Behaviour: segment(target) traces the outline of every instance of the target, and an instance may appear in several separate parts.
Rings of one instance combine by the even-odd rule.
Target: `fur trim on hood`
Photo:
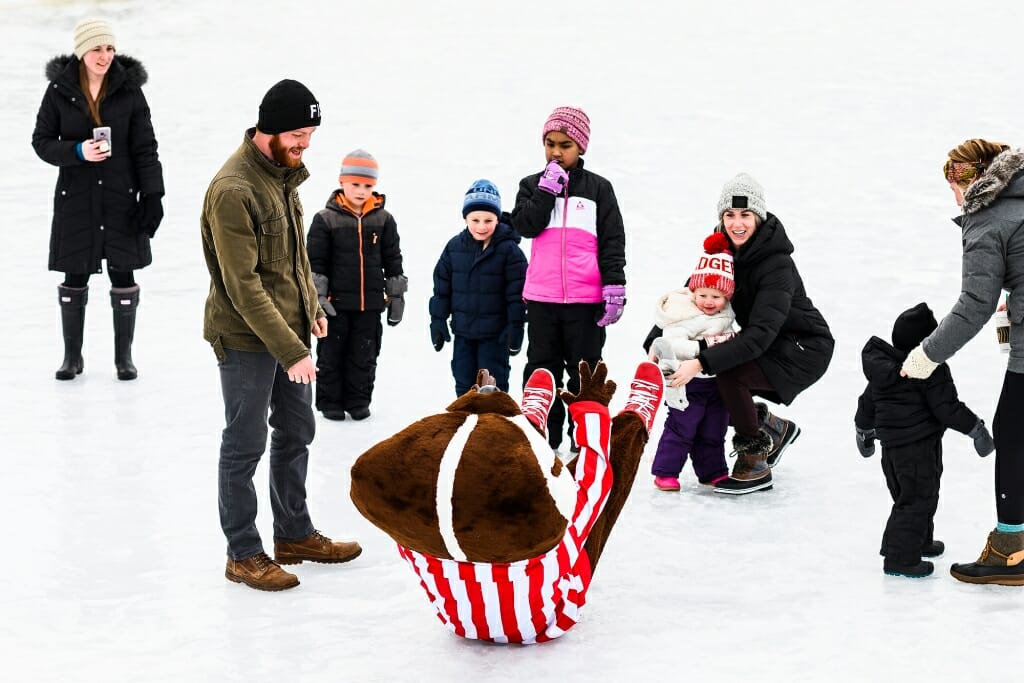
[[[126,81],[140,88],[148,81],[148,73],[140,61],[127,55],[117,54],[114,59],[124,68]],[[48,81],[56,81],[73,60],[77,62],[77,58],[71,53],[54,57],[47,63],[44,72]]]
[[[1010,149],[999,154],[978,180],[969,187],[964,197],[962,209],[964,214],[970,214],[975,213],[991,204],[1007,187],[1015,175],[1024,169],[1024,149]]]

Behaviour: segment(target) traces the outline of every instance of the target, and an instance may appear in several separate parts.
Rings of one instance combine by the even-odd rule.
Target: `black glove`
[[[866,458],[875,454],[875,445],[876,433],[874,429],[866,430],[858,427],[856,430],[856,437],[857,447],[861,455]]]
[[[446,320],[439,318],[432,318],[430,325],[431,340],[436,351],[441,351],[445,342],[450,342],[451,340]]]
[[[161,222],[164,215],[162,204],[162,195],[155,194],[153,195],[142,195],[139,203],[138,212],[139,218],[138,223],[139,229],[153,238]]]
[[[499,337],[499,341],[506,343],[511,356],[517,355],[521,350],[524,337],[524,326],[521,324],[508,324]]]
[[[967,435],[973,440],[975,450],[979,456],[984,457],[992,453],[995,449],[995,445],[993,439],[985,425],[984,421],[979,419],[976,425]]]
[[[313,272],[312,277],[318,297],[319,304],[326,314],[333,317],[337,315],[336,310],[328,299],[329,285],[329,280],[326,275]]]
[[[404,294],[408,289],[408,279],[405,275],[391,276],[385,280],[385,292],[388,298],[387,309],[387,322],[389,326],[396,326],[402,321],[405,305],[404,298]]]

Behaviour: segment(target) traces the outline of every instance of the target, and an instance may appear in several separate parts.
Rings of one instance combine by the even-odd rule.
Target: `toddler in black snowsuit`
[[[994,451],[994,444],[983,421],[960,400],[948,364],[941,363],[927,380],[903,378],[899,371],[908,353],[938,326],[934,316],[926,303],[921,303],[897,317],[892,334],[893,345],[873,336],[862,350],[863,369],[869,384],[859,399],[855,420],[858,447],[864,458],[873,455],[875,438],[882,442],[882,468],[894,503],[882,538],[881,553],[885,558],[883,567],[886,574],[922,578],[933,573],[933,564],[921,557],[936,557],[944,552],[944,543],[933,539],[933,519],[937,508],[942,464],[942,435],[948,427],[971,437],[978,455],[985,456]]]

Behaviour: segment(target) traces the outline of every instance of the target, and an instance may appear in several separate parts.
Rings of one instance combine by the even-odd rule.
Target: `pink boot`
[[[657,488],[663,491],[679,491],[681,487],[678,478],[672,477],[662,477],[656,476],[654,479],[654,483]]]

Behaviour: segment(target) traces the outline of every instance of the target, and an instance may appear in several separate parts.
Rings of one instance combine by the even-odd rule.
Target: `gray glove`
[[[995,449],[994,441],[985,425],[984,421],[979,419],[976,425],[968,434],[969,438],[973,439],[974,447],[979,456],[984,457],[992,453]]]
[[[402,321],[405,305],[404,298],[404,294],[408,289],[408,279],[405,275],[391,276],[385,280],[385,292],[388,298],[387,309],[387,322],[389,326],[396,326]]]
[[[867,430],[856,427],[856,439],[857,447],[861,455],[866,458],[875,454],[875,445],[876,433],[874,429]]]
[[[313,280],[318,296],[318,300],[320,305],[327,314],[331,316],[336,316],[337,312],[328,299],[328,293],[329,281],[327,276],[319,273],[312,273]]]

